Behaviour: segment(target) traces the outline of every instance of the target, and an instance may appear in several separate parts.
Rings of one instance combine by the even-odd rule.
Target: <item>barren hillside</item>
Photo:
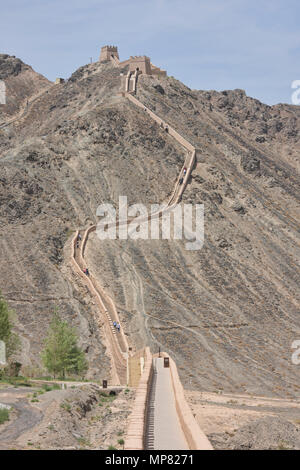
[[[197,149],[197,164],[182,202],[205,203],[205,242],[201,251],[186,251],[184,241],[100,241],[94,233],[88,243],[86,254],[90,269],[115,300],[130,344],[139,347],[148,343],[155,352],[159,347],[171,353],[177,363],[185,386],[196,390],[258,393],[279,396],[299,396],[299,371],[291,361],[291,342],[299,337],[299,197],[299,108],[287,105],[267,106],[249,97],[240,89],[221,93],[191,90],[173,78],[157,78],[140,76],[137,97],[187,138]],[[183,149],[144,113],[118,94],[120,83],[120,70],[108,63],[83,66],[65,84],[53,85],[34,102],[19,120],[0,130],[0,258],[1,264],[0,287],[18,316],[18,327],[23,339],[22,364],[37,371],[42,340],[54,306],[59,306],[67,319],[80,329],[81,341],[90,359],[89,377],[105,378],[109,372],[109,360],[106,355],[103,334],[94,321],[95,307],[85,288],[75,283],[64,248],[73,230],[97,222],[96,209],[101,202],[118,203],[118,195],[127,195],[129,203],[158,203],[167,199],[184,158]]]
[[[0,107],[0,125],[8,118],[13,116],[27,105],[27,102],[37,97],[41,93],[47,89],[52,84],[46,78],[34,71],[31,67],[15,57],[4,54],[0,54],[0,80],[5,81],[7,99],[6,100],[6,105]]]

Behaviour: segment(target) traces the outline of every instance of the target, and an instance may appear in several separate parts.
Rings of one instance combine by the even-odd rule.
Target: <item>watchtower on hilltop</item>
[[[101,48],[101,51],[99,61],[102,62],[110,60],[111,58],[115,58],[119,60],[118,48],[116,46],[112,46],[106,45]]]
[[[124,61],[120,62],[119,58],[118,49],[116,46],[109,46],[107,45],[102,47],[100,55],[99,62],[111,61],[115,67],[123,68],[129,66],[129,72],[133,73],[137,72],[138,74],[153,75],[157,77],[163,77],[167,76],[167,72],[152,64],[150,58],[146,56],[130,56],[130,58]]]
[[[150,58],[146,56],[131,56],[129,62],[129,71],[134,72],[135,70],[139,70],[140,72],[144,74],[151,75],[151,67]]]

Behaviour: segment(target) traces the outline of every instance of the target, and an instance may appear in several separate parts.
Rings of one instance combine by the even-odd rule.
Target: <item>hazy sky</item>
[[[107,44],[118,45],[121,60],[131,55],[149,55],[153,63],[163,68],[190,87],[196,89],[214,89],[219,90],[239,88],[245,89],[248,95],[255,97],[266,103],[291,102],[291,82],[300,78],[300,4],[298,0],[82,0],[0,0],[0,52],[15,55],[51,80],[58,76],[67,77],[80,66],[98,58],[101,46]]]

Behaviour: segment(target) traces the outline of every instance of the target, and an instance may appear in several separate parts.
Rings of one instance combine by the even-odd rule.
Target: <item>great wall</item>
[[[186,400],[175,362],[167,353],[152,354],[148,346],[136,352],[134,345],[129,346],[122,325],[119,333],[114,326],[114,322],[121,324],[117,310],[113,301],[91,272],[88,276],[83,272],[86,267],[84,255],[89,236],[97,227],[93,224],[84,230],[77,230],[67,245],[72,266],[76,279],[80,279],[88,289],[96,303],[99,312],[98,323],[104,325],[107,352],[111,360],[111,374],[109,384],[134,387],[136,391],[135,399],[125,439],[125,450],[162,449],[212,450],[211,444],[197,423]],[[166,76],[166,72],[153,65],[148,56],[136,56],[120,62],[117,46],[104,46],[101,50],[99,62],[110,62],[121,69],[120,75],[121,85],[119,94],[143,111],[169,135],[177,141],[186,151],[185,161],[175,183],[172,193],[163,210],[152,215],[157,217],[169,211],[180,201],[196,162],[196,149],[170,125],[152,111],[135,97],[139,74]],[[63,83],[63,79],[57,79],[55,83],[30,99],[15,117],[0,125],[0,128],[8,126],[22,118],[28,111],[29,107],[52,87]],[[141,223],[147,219],[141,217],[134,220]],[[168,366],[164,368],[164,358],[168,358]],[[124,67],[128,67],[128,72],[124,75]],[[122,224],[130,222],[116,222]]]
[[[71,246],[71,259],[73,268],[77,276],[81,278],[91,293],[99,309],[99,317],[103,322],[107,343],[108,353],[111,359],[111,385],[126,385],[137,388],[135,400],[126,434],[125,445],[125,450],[160,449],[186,449],[211,450],[212,446],[198,425],[185,398],[184,393],[175,362],[165,352],[153,355],[148,346],[140,351],[135,351],[133,346],[129,347],[121,324],[121,329],[118,333],[112,323],[120,323],[117,311],[113,301],[92,274],[86,275],[84,271],[86,264],[84,258],[84,254],[90,232],[97,230],[94,224],[82,232],[77,231],[72,239]],[[185,162],[178,176],[171,196],[166,205],[165,211],[170,211],[175,204],[180,201],[196,161],[196,149],[181,135],[142,103],[133,95],[136,91],[139,74],[167,74],[151,64],[147,56],[133,57],[126,61],[120,62],[117,48],[113,46],[105,46],[101,49],[100,62],[111,61],[114,66],[122,68],[129,66],[127,75],[121,74],[121,87],[120,94],[142,110],[172,137],[183,146],[186,152]],[[146,219],[142,217],[134,220],[141,223]],[[154,214],[158,217],[164,211]],[[168,362],[164,363],[164,358],[169,358]]]
[[[155,31],[155,45],[171,40],[155,56],[151,18],[137,25],[138,15],[146,16],[143,8],[103,11],[102,7],[75,19],[89,25],[88,39],[74,37],[72,51],[53,40],[45,53],[44,47],[21,48],[23,57],[0,53],[0,215],[1,293],[14,315],[14,331],[20,338],[20,351],[9,360],[19,377],[6,378],[0,365],[0,404],[10,408],[9,421],[0,424],[0,450],[100,450],[100,459],[106,459],[106,450],[122,463],[150,457],[150,463],[161,463],[159,456],[192,454],[197,460],[197,450],[300,450],[300,411],[297,337],[299,330],[299,286],[299,181],[300,107],[265,89],[258,70],[255,89],[241,77],[245,63],[235,63],[239,81],[221,78],[215,87],[208,73],[225,65],[219,61],[191,60],[191,41],[188,37],[185,50],[172,42],[172,34],[160,22],[161,36]],[[81,374],[76,366],[64,377],[46,365],[41,354],[55,308],[64,322],[73,328],[88,364]],[[101,23],[109,31],[117,31],[118,12],[125,45],[90,48],[89,42]],[[196,227],[177,217],[188,204],[195,211],[197,205],[205,206],[205,243]],[[179,238],[192,241],[191,231],[202,244],[193,251]],[[177,20],[174,9],[158,12],[160,21],[164,16]],[[175,35],[184,32],[184,15],[180,16]],[[12,54],[19,38],[5,38]],[[51,32],[60,27],[62,11],[58,11]],[[139,35],[139,45],[127,47]],[[181,233],[171,230],[183,222]],[[21,33],[12,26],[6,34]],[[125,220],[124,213],[136,215]],[[10,18],[16,23],[17,11]]]

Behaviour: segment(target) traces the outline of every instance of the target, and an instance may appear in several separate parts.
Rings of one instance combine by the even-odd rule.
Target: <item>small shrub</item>
[[[7,421],[9,421],[9,410],[5,408],[0,408],[0,424],[2,424]]]
[[[68,403],[64,402],[60,404],[60,407],[63,409],[68,412],[71,412],[71,405]]]
[[[278,450],[289,450],[291,449],[288,443],[284,441],[280,441],[282,442],[279,442],[278,446]]]
[[[119,439],[118,442],[119,445],[124,447],[125,442],[124,439]]]
[[[49,392],[53,390],[60,390],[60,385],[58,384],[49,385],[47,384],[43,384],[42,387],[45,392]]]
[[[78,443],[82,446],[86,447],[90,447],[91,445],[91,443],[86,439],[83,437],[81,437],[77,439]]]
[[[100,395],[100,401],[103,403],[109,403],[115,400],[116,398],[116,396],[112,395],[111,396],[109,395],[103,394],[103,391]]]

